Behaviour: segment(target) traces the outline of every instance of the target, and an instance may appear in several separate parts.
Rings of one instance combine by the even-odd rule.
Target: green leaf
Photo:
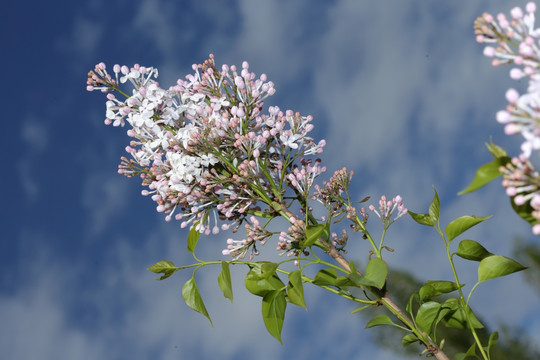
[[[455,254],[465,259],[475,261],[480,261],[489,256],[493,255],[477,242],[473,240],[462,240],[459,245],[457,250]]]
[[[514,201],[514,200],[513,196],[510,200],[513,210],[522,218],[529,223],[529,224],[534,225],[538,224],[538,220],[533,216],[532,217],[532,213],[534,210],[530,204],[530,202],[526,202],[525,204],[521,205],[516,205]]]
[[[435,191],[434,197],[429,207],[429,215],[434,222],[438,222],[440,217],[440,201],[437,192],[434,187],[434,193]]]
[[[267,293],[264,297],[262,303],[262,315],[267,331],[282,344],[281,333],[287,304],[284,290],[275,290]]]
[[[156,263],[147,269],[155,273],[162,273],[164,274],[160,278],[156,278],[156,280],[162,280],[167,278],[172,275],[172,274],[178,270],[171,261],[165,260],[163,260]]]
[[[256,295],[264,296],[265,292],[281,288],[279,284],[284,285],[278,277],[279,283],[275,279],[276,275],[276,271],[278,264],[270,262],[263,261],[252,264],[249,272],[247,273],[245,281],[246,287],[248,290]]]
[[[374,305],[369,304],[367,305],[365,305],[359,308],[354,309],[351,313],[352,314],[359,312],[372,306]]]
[[[356,267],[353,261],[350,261],[349,263],[350,273],[354,274],[357,273]]]
[[[493,180],[501,176],[502,174],[499,170],[500,167],[506,165],[504,164],[508,161],[503,158],[497,158],[492,161],[481,166],[477,170],[474,178],[468,187],[458,193],[458,195],[461,195],[475,191],[480,188],[484,186]]]
[[[474,358],[478,358],[478,356],[476,354],[476,343],[473,343],[469,348],[466,353],[460,353],[456,354],[455,359],[458,360],[465,360],[465,359],[470,357]]]
[[[498,341],[499,335],[497,331],[496,331],[492,333],[491,334],[489,338],[488,345],[486,349],[488,353],[489,353],[492,347],[496,345]]]
[[[313,284],[320,286],[335,286],[336,282],[337,274],[336,270],[332,268],[327,268],[319,271],[316,275],[313,281]]]
[[[345,289],[350,286],[357,286],[357,285],[350,277],[340,276],[338,277],[337,277],[335,282],[335,286],[342,289]]]
[[[377,316],[373,318],[366,324],[365,328],[370,328],[375,326],[384,325],[389,325],[398,326],[386,315],[382,314]]]
[[[409,210],[408,213],[414,221],[422,225],[431,226],[432,228],[435,224],[434,220],[432,218],[429,214],[418,214],[413,212]]]
[[[453,298],[447,299],[442,306],[451,310],[445,317],[445,325],[448,327],[460,329],[469,329],[469,326],[467,324],[467,319],[465,311],[467,311],[469,315],[471,321],[471,325],[475,328],[482,328],[484,327],[480,321],[476,317],[468,305],[461,303],[458,299]]]
[[[424,331],[429,334],[430,334],[435,324],[435,320],[436,320],[441,309],[441,304],[432,300],[421,305],[417,312],[416,319],[416,324],[418,328]]]
[[[289,281],[287,285],[287,289],[288,299],[291,303],[307,309],[304,298],[303,284],[302,279],[302,274],[300,270],[295,270],[289,274]]]
[[[456,219],[451,222],[446,226],[445,231],[449,241],[451,241],[458,236],[470,228],[481,222],[490,218],[491,216],[484,217],[470,216],[463,216]]]
[[[490,139],[490,143],[489,144],[487,143],[485,144],[488,150],[492,155],[495,158],[507,158],[509,162],[510,160],[509,156],[508,158],[508,153],[501,147],[493,143],[492,139]]]
[[[261,262],[255,264],[247,274],[245,280],[245,285],[248,291],[255,295],[263,297],[268,293],[275,290],[280,290],[286,287],[285,285],[277,275],[275,271],[278,265],[270,262]]]
[[[419,341],[419,339],[416,335],[412,334],[407,334],[409,335],[405,335],[402,339],[402,346],[404,347],[408,345],[412,344],[418,341]]]
[[[194,276],[191,277],[183,286],[182,291],[182,295],[185,302],[190,308],[202,314],[209,319],[210,322],[213,327],[212,321],[207,311],[199,292]]]
[[[218,276],[218,284],[223,293],[224,297],[228,298],[231,302],[232,304],[233,300],[233,294],[231,278],[229,266],[229,262],[222,261],[222,270]]]
[[[386,281],[387,275],[388,270],[387,265],[382,259],[378,258],[374,258],[369,261],[366,269],[366,273],[364,277],[370,284],[363,284],[366,285],[370,285],[380,289],[383,287]]]
[[[492,255],[483,259],[480,263],[478,269],[478,281],[482,282],[499,277],[505,276],[525,269],[527,268],[514,260],[503,256],[497,255]]]
[[[441,294],[453,292],[459,288],[456,283],[449,281],[427,281],[423,287],[419,291],[420,300],[423,302],[430,299],[435,296],[441,295]]]
[[[320,224],[307,226],[306,231],[306,238],[302,245],[302,249],[312,246],[320,237],[323,241],[327,241],[329,237],[329,223],[323,223],[325,224]]]
[[[196,226],[193,226],[188,235],[187,242],[187,250],[191,253],[193,254],[199,238],[200,237],[200,233],[199,232],[195,230]]]

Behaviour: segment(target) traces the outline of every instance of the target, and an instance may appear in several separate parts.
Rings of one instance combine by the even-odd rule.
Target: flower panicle
[[[88,74],[87,91],[99,90],[107,94],[105,124],[117,127],[129,126],[127,133],[131,140],[126,148],[129,157],[122,157],[118,172],[128,177],[139,176],[145,189],[141,193],[156,202],[156,210],[164,214],[167,221],[174,219],[180,221],[181,227],[189,227],[206,234],[215,234],[228,229],[236,231],[242,223],[255,224],[246,217],[264,212],[268,218],[279,215],[273,208],[273,202],[283,203],[282,197],[288,188],[307,196],[316,178],[326,170],[319,159],[312,160],[307,157],[322,154],[326,141],[315,142],[309,133],[314,129],[311,116],[303,116],[290,110],[284,111],[275,106],[269,108],[266,114],[263,110],[264,100],[275,93],[274,84],[263,74],[257,77],[249,68],[249,64],[244,61],[241,67],[224,65],[218,70],[211,55],[203,64],[193,65],[194,72],[167,89],[161,87],[157,81],[158,72],[156,68],[137,65],[131,67],[114,65],[112,74],[108,72],[105,64],[100,63]],[[264,244],[266,234],[259,226],[251,225],[246,231],[255,233],[240,241],[232,241],[223,252],[235,256],[245,256],[249,248],[256,249],[254,244]],[[131,92],[120,88],[128,85],[132,87]],[[116,98],[115,92],[121,94],[125,99]]]

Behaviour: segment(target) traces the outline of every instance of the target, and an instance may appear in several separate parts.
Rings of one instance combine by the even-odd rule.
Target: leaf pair
[[[516,272],[524,270],[527,268],[516,261],[510,258],[499,255],[494,255],[487,250],[480,244],[472,240],[462,240],[459,245],[455,254],[465,259],[473,261],[479,261],[480,263],[478,267],[478,281],[479,283],[499,277],[505,276]]]
[[[246,288],[253,294],[262,297],[262,315],[266,330],[282,344],[281,333],[286,310],[287,302],[306,308],[303,288],[302,275],[300,270],[295,270],[289,274],[288,283],[286,286],[276,273],[279,264],[268,262],[261,262],[250,265],[251,269],[246,276],[245,281]]]

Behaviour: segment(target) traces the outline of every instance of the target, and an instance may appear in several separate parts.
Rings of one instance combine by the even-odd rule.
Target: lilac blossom
[[[105,124],[122,127],[129,124],[127,133],[131,140],[126,149],[131,158],[123,157],[118,172],[128,177],[139,176],[146,189],[141,193],[156,202],[156,210],[165,214],[167,222],[174,217],[184,227],[189,227],[206,234],[216,234],[222,229],[230,229],[234,232],[245,222],[247,234],[245,239],[228,241],[224,254],[243,257],[252,248],[252,255],[258,253],[255,244],[263,244],[271,234],[262,227],[253,215],[269,218],[283,216],[289,221],[293,218],[283,197],[288,191],[300,197],[306,197],[318,176],[325,171],[319,158],[314,160],[307,157],[322,153],[325,141],[315,142],[309,135],[313,128],[311,116],[303,116],[290,110],[284,112],[274,106],[264,112],[264,100],[275,93],[274,84],[263,74],[258,77],[249,70],[249,63],[243,62],[241,67],[224,65],[218,70],[211,55],[202,65],[193,65],[194,72],[167,89],[161,87],[157,81],[158,69],[136,65],[132,67],[113,65],[113,75],[108,73],[105,64],[100,63],[88,75],[87,90],[107,93]],[[298,221],[280,242],[279,249],[289,251],[304,235],[306,225]],[[126,85],[132,85],[131,92],[120,88]],[[119,100],[114,93],[120,93],[125,99]]]
[[[530,206],[531,214],[536,222],[532,229],[535,234],[540,235],[540,177],[533,165],[529,160],[533,153],[540,151],[540,29],[535,27],[535,14],[537,5],[529,1],[524,10],[518,7],[512,8],[509,19],[505,14],[498,14],[495,18],[492,14],[485,13],[475,21],[475,31],[478,42],[489,44],[484,49],[484,55],[491,58],[493,66],[507,65],[511,67],[509,74],[511,78],[515,80],[526,79],[528,83],[527,91],[521,94],[515,89],[511,88],[506,93],[506,98],[508,102],[506,109],[499,111],[496,116],[498,122],[504,125],[505,134],[510,135],[520,134],[523,138],[520,156],[514,158],[504,167],[500,169],[503,174],[503,185],[506,189],[507,195],[513,198],[514,203],[518,206]]]

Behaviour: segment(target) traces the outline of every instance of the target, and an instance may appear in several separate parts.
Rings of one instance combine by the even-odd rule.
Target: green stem
[[[488,360],[490,359],[485,352],[481,342],[471,321],[469,308],[469,304],[470,296],[474,288],[472,289],[466,302],[462,289],[462,285],[460,283],[452,256],[450,252],[450,242],[446,240],[446,238],[440,227],[440,224],[437,220],[437,224],[436,228],[443,240],[445,247],[446,252],[458,290],[460,298],[460,303],[465,305],[465,308],[461,310],[464,311],[468,326],[482,355],[483,359]]]

